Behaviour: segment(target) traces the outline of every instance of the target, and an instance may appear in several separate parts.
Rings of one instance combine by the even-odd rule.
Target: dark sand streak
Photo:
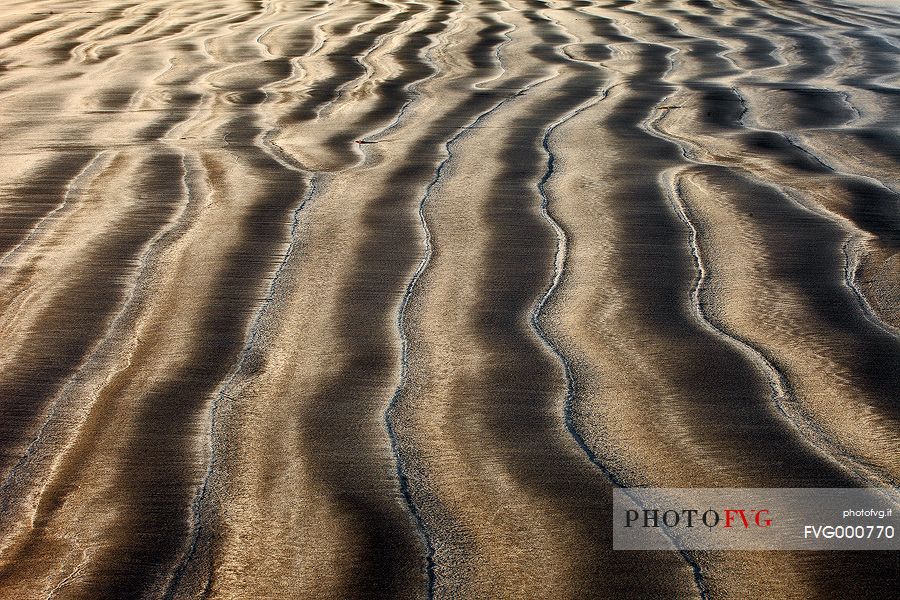
[[[810,294],[820,311],[827,311],[829,315],[846,315],[848,311],[837,307],[847,303],[840,298],[847,295],[846,288],[840,289],[843,282],[843,268],[839,276],[833,269],[830,277],[810,278],[811,274],[841,263],[836,258],[836,248],[843,247],[839,241],[845,237],[840,229],[828,223],[834,231],[832,239],[821,231],[811,233],[805,240],[795,240],[797,231],[809,231],[811,215],[806,210],[799,210],[797,219],[802,219],[803,226],[777,223],[777,215],[791,204],[767,187],[756,185],[752,190],[748,188],[741,196],[749,199],[772,198],[775,212],[757,206],[748,213],[768,229],[767,239],[777,247],[776,255],[806,262],[801,266],[784,265],[782,272],[786,274],[796,274],[793,284],[810,290]],[[691,231],[691,242],[699,276],[694,292],[696,308],[703,319],[719,332],[743,345],[760,357],[774,375],[773,384],[773,398],[785,417],[792,421],[796,419],[785,411],[780,398],[783,394],[790,397],[793,393],[787,379],[766,352],[727,330],[726,326],[711,319],[705,314],[703,297],[705,276],[697,238],[703,236],[703,230],[691,219],[688,207],[679,197],[678,185],[676,177],[675,192],[677,211]],[[740,96],[741,111],[735,119],[732,111],[726,109],[724,114],[712,116],[720,104],[710,103],[706,108],[707,122],[723,129],[732,123],[743,127],[742,119],[747,107]],[[817,446],[827,457],[837,459],[840,455],[842,464],[860,465],[859,459],[849,456],[832,444],[823,445],[820,441]],[[740,176],[720,167],[704,166],[703,169],[715,169],[719,179],[727,173],[729,189],[742,188],[738,181]],[[881,363],[872,369],[872,382],[898,380],[893,375],[882,380],[883,373],[891,371],[891,364]],[[862,577],[864,569],[853,556],[847,555],[842,557],[843,566],[850,567],[852,563]],[[824,290],[828,288],[829,284],[822,285],[817,282],[828,281],[838,283],[836,293],[826,298],[822,298]],[[785,232],[792,232],[790,244],[798,247],[791,249],[778,247],[779,240],[785,239]],[[890,355],[890,342],[885,340],[889,347],[882,346],[870,354],[876,357]],[[823,592],[834,589],[835,581],[822,577],[820,585]],[[806,150],[794,144],[785,136],[790,145],[806,154],[821,165],[817,158]],[[805,429],[816,431],[815,423],[805,419]],[[664,140],[670,138],[655,128],[651,121],[651,129]],[[809,244],[823,244],[822,249],[810,251]],[[887,555],[871,557],[877,561],[890,560]],[[682,146],[682,152],[688,157],[688,148]],[[883,573],[890,573],[890,568],[886,563]],[[817,259],[822,265],[813,264]],[[894,367],[900,362],[893,360]],[[761,214],[769,216],[764,219]],[[725,92],[719,91],[720,96]]]
[[[848,191],[848,195],[855,201],[849,215],[860,228],[877,236],[885,243],[892,246],[900,229],[900,197],[878,182],[873,183],[862,177],[840,174],[805,147],[801,146],[784,133],[748,128],[742,121],[748,107],[746,101],[736,89],[732,88],[740,101],[741,111],[734,124],[729,110],[722,111],[722,101],[711,101],[705,108],[705,124],[717,131],[738,131],[749,155],[756,149],[787,167],[814,174],[835,174],[839,185]],[[822,270],[807,264],[803,269],[795,271],[785,270],[799,275],[796,285],[809,289],[822,316],[833,321],[835,315],[855,312],[847,304],[846,294],[831,295],[821,299],[824,287],[816,287],[814,292],[808,273]],[[870,368],[870,381],[890,381],[892,377],[882,378],[883,374],[891,372],[890,364],[900,360],[892,358],[891,341],[886,339],[874,352],[875,357],[885,357],[886,361]],[[721,98],[726,91],[711,84],[704,84],[703,88],[715,92],[713,98]],[[831,256],[834,263],[843,262],[835,260],[835,248],[841,245],[836,240],[830,251],[823,250],[818,256]],[[875,325],[885,333],[893,334],[877,321]],[[871,322],[874,315],[863,310],[865,318]],[[751,133],[739,133],[749,129]],[[890,394],[890,386],[884,392]],[[842,270],[842,280],[846,280]]]
[[[59,429],[68,425],[70,421],[56,414],[72,410],[75,400],[69,397],[69,389],[78,387],[81,379],[87,377],[93,366],[92,361],[100,362],[114,353],[115,346],[122,343],[123,330],[131,328],[137,312],[145,300],[143,292],[158,266],[159,256],[164,249],[179,238],[190,226],[190,221],[197,209],[193,205],[189,170],[184,156],[181,157],[183,176],[180,184],[186,201],[177,218],[166,228],[161,230],[149,244],[140,259],[132,284],[119,312],[112,319],[106,335],[96,346],[77,373],[68,378],[61,390],[56,396],[47,417],[21,457],[0,485],[0,514],[6,514],[14,500],[25,496],[24,492],[16,486],[24,485],[28,479],[35,480],[35,475],[28,470],[31,460],[42,460],[33,456],[46,454],[45,439],[59,435]]]
[[[597,530],[606,519],[596,501],[609,493],[607,487],[584,472],[572,450],[559,435],[559,419],[553,410],[555,390],[547,386],[554,380],[542,344],[548,343],[536,321],[536,311],[546,297],[544,286],[548,274],[539,265],[555,264],[556,258],[549,248],[559,249],[548,237],[547,223],[542,214],[547,199],[540,194],[549,174],[540,169],[547,136],[554,126],[579,112],[585,103],[593,104],[602,80],[590,83],[598,71],[589,64],[568,59],[562,48],[574,40],[562,33],[559,24],[541,15],[539,11],[549,6],[542,2],[528,2],[532,9],[522,12],[533,24],[544,45],[530,51],[548,65],[560,65],[563,84],[552,80],[556,87],[541,114],[515,120],[504,140],[510,151],[493,180],[492,198],[482,218],[489,224],[491,234],[481,289],[491,293],[482,297],[474,316],[489,356],[482,373],[460,391],[461,397],[483,399],[477,403],[493,410],[483,415],[500,447],[496,453],[516,479],[539,494],[551,494],[557,507],[569,515],[574,526],[589,532],[591,539],[605,539],[602,530]],[[603,563],[611,557],[584,556],[590,566],[580,573],[576,588],[589,595],[611,586],[603,576]],[[531,174],[541,174],[538,183],[541,211],[522,204],[522,199],[535,196],[530,184]],[[637,558],[623,554],[617,557],[624,565]],[[628,581],[629,589],[638,589],[638,582]]]
[[[422,223],[408,211],[407,197],[414,197],[414,190],[427,188],[444,160],[439,149],[445,146],[446,124],[430,126],[400,162],[401,166],[394,172],[392,193],[371,199],[365,218],[369,226],[356,260],[358,267],[343,283],[346,309],[340,331],[348,337],[344,343],[352,352],[348,364],[330,381],[323,382],[320,399],[315,402],[323,408],[313,412],[314,418],[306,429],[313,431],[329,431],[329,443],[344,448],[370,436],[359,429],[367,419],[363,410],[358,416],[349,409],[357,397],[364,397],[367,382],[382,382],[391,379],[391,367],[385,347],[393,336],[388,318],[392,310],[377,320],[371,314],[372,306],[391,307],[393,298],[402,299],[410,284],[404,273],[414,272],[421,259],[417,250],[417,226]],[[358,575],[371,593],[391,595],[394,578],[416,568],[408,564],[414,554],[403,548],[412,545],[402,525],[393,523],[393,518],[382,506],[383,500],[360,493],[368,472],[366,453],[361,453],[361,464],[349,463],[352,457],[323,444],[323,439],[308,440],[315,449],[312,459],[322,474],[322,483],[343,506],[348,518],[359,523],[360,535],[365,535],[371,548],[371,566]],[[442,121],[450,124],[463,123],[497,103],[497,98],[510,98],[509,89],[521,90],[530,81],[523,79],[507,82],[501,91],[486,90],[473,93],[470,98],[445,112]],[[490,25],[478,32],[483,52],[489,53],[504,40]],[[335,409],[354,416],[345,426],[330,417]],[[479,63],[467,78],[478,82],[483,68]],[[362,586],[356,585],[345,592],[351,595]],[[392,442],[397,438],[388,426]],[[430,577],[426,557],[425,575]],[[385,256],[392,266],[386,270]],[[398,454],[398,464],[403,465],[403,458]],[[408,501],[411,511],[415,505]]]
[[[239,356],[252,308],[259,303],[258,283],[272,268],[269,257],[274,256],[286,233],[283,215],[290,214],[305,193],[304,180],[260,147],[251,145],[262,133],[251,115],[238,115],[225,125],[225,129],[249,144],[230,148],[241,167],[259,174],[268,173],[267,183],[248,211],[242,236],[227,258],[209,299],[210,303],[192,342],[193,349],[183,366],[149,390],[137,408],[137,421],[146,425],[131,433],[122,461],[118,489],[122,490],[124,505],[119,519],[121,536],[116,542],[113,555],[104,553],[87,569],[84,577],[96,597],[136,597],[151,589],[168,568],[188,538],[191,507],[196,488],[192,478],[177,478],[178,464],[189,464],[197,453],[193,446],[195,420],[206,402],[197,401],[210,395]],[[165,498],[147,498],[146,490],[167,489]],[[172,124],[164,121],[152,135],[162,135]]]
[[[563,412],[565,427],[592,464],[598,468],[609,480],[612,485],[622,489],[627,489],[627,485],[601,457],[588,445],[573,418],[578,395],[574,368],[562,349],[557,345],[542,323],[542,313],[545,307],[551,300],[565,274],[568,237],[564,228],[553,216],[550,210],[551,200],[545,187],[555,173],[555,155],[551,147],[550,140],[555,129],[607,97],[610,89],[606,88],[598,98],[576,109],[548,127],[542,139],[542,146],[547,156],[547,167],[538,184],[541,201],[541,213],[557,234],[557,243],[554,276],[548,288],[532,312],[531,323],[537,334],[558,359],[563,367],[567,386]],[[690,567],[700,596],[704,600],[709,598],[709,588],[703,575],[702,568],[689,551],[679,548],[676,538],[671,535],[667,526],[663,525],[662,530]],[[639,500],[629,493],[638,506],[642,506]]]
[[[433,253],[432,236],[426,217],[425,210],[433,189],[442,180],[442,174],[447,166],[453,159],[453,145],[471,129],[479,127],[479,123],[487,119],[515,96],[510,96],[501,100],[484,112],[446,141],[444,145],[445,158],[437,165],[432,179],[427,185],[418,206],[418,213],[424,240],[424,253],[420,262],[408,284],[398,312],[398,329],[401,340],[401,370],[400,379],[395,392],[385,411],[385,421],[394,454],[396,458],[398,476],[403,496],[408,505],[425,544],[426,554],[427,598],[434,598],[437,581],[434,558],[435,551],[432,540],[432,534],[414,499],[404,467],[404,460],[397,435],[394,415],[399,397],[408,385],[409,373],[409,334],[407,330],[406,317],[407,308],[414,297],[417,283],[427,269]],[[469,57],[472,64],[476,69],[491,68],[491,62],[476,54],[474,48]],[[485,36],[504,30],[500,25],[489,25],[481,31]],[[544,82],[536,82],[523,87],[521,94]]]
[[[181,200],[180,156],[176,154],[162,154],[145,161],[138,184],[145,196],[138,198],[133,209],[114,225],[118,231],[111,231],[103,244],[90,249],[84,258],[85,269],[41,314],[42,331],[32,333],[29,343],[20,352],[23,358],[18,369],[7,369],[0,380],[4,428],[0,434],[0,465],[5,478],[35,434],[35,423],[51,399],[81,363],[105,330],[108,319],[127,293],[123,284],[143,248],[172,218]],[[173,187],[167,181],[166,173],[176,174]],[[98,287],[107,291],[102,297],[96,297]]]
[[[406,73],[392,80],[386,85],[397,86],[398,90],[407,90],[416,82],[420,81],[433,72],[420,58],[420,52],[429,42],[433,36],[441,32],[446,26],[452,8],[456,2],[444,2],[444,8],[437,11],[429,26],[416,32],[397,53],[406,65]],[[307,201],[306,199],[294,213],[294,221],[292,226],[291,245],[275,275],[266,301],[260,309],[256,321],[260,322],[270,303],[277,293],[277,283],[282,270],[288,265],[289,258],[293,255],[299,212]],[[409,103],[408,92],[404,91],[403,95],[391,94],[382,102],[375,113],[369,113],[374,118],[387,119],[393,113],[399,117],[399,112]],[[219,395],[219,402],[228,397],[228,391],[232,382],[238,375],[254,350],[257,326],[251,329],[250,338],[233,373]],[[347,69],[342,77],[333,77],[330,81],[335,90],[354,78],[354,72]],[[187,558],[179,569],[180,573],[193,558],[198,543],[212,543],[208,541],[200,542],[203,533],[198,531]],[[320,101],[324,104],[334,100],[335,94],[325,91],[320,95]],[[181,575],[177,575],[167,596],[173,596]],[[370,30],[364,40],[369,43],[375,43],[377,36]],[[205,480],[197,502],[198,507],[206,493],[207,485]],[[359,586],[348,581],[348,591],[354,589],[368,589],[366,584]],[[287,163],[292,163],[299,170],[301,166],[286,155],[282,155],[282,160]],[[335,145],[344,145],[347,141],[333,139],[329,142]],[[316,108],[308,106],[308,110],[314,112]],[[406,22],[404,18],[396,23]],[[310,196],[314,194],[314,190],[310,190]],[[401,477],[403,471],[397,471]],[[368,129],[373,128],[370,122]]]

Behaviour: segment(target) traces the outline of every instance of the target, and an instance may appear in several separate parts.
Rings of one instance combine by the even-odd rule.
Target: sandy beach
[[[612,489],[627,486],[752,488],[897,486],[900,481],[900,4],[892,1],[797,0],[150,0],[145,2],[5,0],[0,4],[0,369],[0,598],[203,598],[895,598],[900,579],[897,554],[885,552],[664,552],[612,550]]]

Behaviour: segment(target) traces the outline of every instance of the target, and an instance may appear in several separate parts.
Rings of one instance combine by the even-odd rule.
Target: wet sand
[[[894,597],[900,578],[898,556],[872,553],[620,552],[611,548],[611,491],[615,486],[752,487],[897,486],[900,468],[900,9],[889,2],[726,0],[593,1],[589,0],[367,0],[162,2],[6,2],[0,10],[0,335],[0,596],[12,598],[747,598]]]

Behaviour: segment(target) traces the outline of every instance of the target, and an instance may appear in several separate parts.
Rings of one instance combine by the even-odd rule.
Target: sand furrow
[[[294,254],[299,211],[295,212],[292,228],[292,243],[273,279],[267,301],[261,308],[247,344],[235,372],[221,392],[219,397],[220,401],[227,399],[232,392],[232,388],[240,386],[242,379],[252,376],[252,372],[246,372],[254,354],[264,351],[257,348],[259,329],[266,319],[266,312],[280,290],[277,286],[283,270],[288,268],[290,258]],[[400,60],[404,65],[405,69],[420,76],[408,76],[402,79],[403,90],[429,73],[427,69],[415,68],[422,62],[418,52],[427,45],[431,37],[440,32],[447,22],[450,12],[446,5],[439,10],[435,10],[430,21],[430,26],[416,30],[403,46]],[[380,112],[382,118],[392,116],[385,111],[393,110],[398,117],[400,109],[408,103],[409,99],[402,100],[398,97],[392,106],[383,104]],[[210,552],[211,545],[217,543],[208,532],[204,538],[197,541],[207,546],[201,551]],[[192,550],[189,560],[200,564],[199,569],[208,569],[206,562],[197,558],[196,551]],[[289,162],[299,165],[276,145],[277,150]],[[396,84],[396,80],[390,80],[383,85],[390,87]],[[219,429],[229,427],[226,423],[217,425]],[[355,582],[348,582],[348,586],[359,584]],[[204,484],[204,493],[202,497],[205,497],[206,484]],[[324,104],[332,101],[323,99]],[[213,448],[215,458],[217,449]],[[338,87],[344,83],[335,83]],[[379,87],[375,92],[381,92]],[[405,90],[403,95],[409,95]],[[374,41],[375,37],[368,40]]]
[[[252,274],[254,268],[268,270],[266,262],[251,257],[264,257],[272,251],[266,251],[266,245],[274,249],[278,237],[271,234],[282,228],[276,214],[279,204],[290,206],[296,189],[300,188],[299,181],[286,179],[282,174],[283,192],[273,188],[266,192],[264,186],[260,186],[255,214],[251,204],[247,213],[249,227],[245,229],[242,240],[231,251],[232,266],[228,267],[226,263],[222,276],[222,283],[212,289],[212,293],[229,299],[231,306],[217,307],[205,318],[209,326],[202,328],[205,333],[193,342],[195,348],[192,360],[188,360],[182,369],[188,369],[189,379],[175,371],[167,382],[165,377],[145,392],[141,414],[136,415],[137,434],[129,437],[133,444],[130,450],[127,444],[120,447],[116,459],[123,464],[116,475],[124,478],[121,485],[116,485],[116,477],[111,480],[111,489],[119,488],[118,494],[122,494],[127,503],[129,485],[137,483],[139,490],[147,486],[176,485],[175,471],[164,469],[155,471],[138,466],[128,455],[137,452],[148,458],[148,449],[158,440],[165,442],[164,454],[159,454],[157,459],[161,464],[179,459],[170,446],[179,434],[178,428],[160,430],[140,424],[142,417],[148,425],[158,420],[156,410],[171,411],[172,397],[183,398],[183,402],[193,402],[193,398],[203,396],[203,390],[221,378],[217,374],[223,357],[216,349],[218,344],[227,354],[229,329],[238,335],[242,327],[242,302],[250,306],[255,300],[252,286],[245,286],[239,275],[255,278]],[[269,185],[279,181],[279,168],[277,163],[248,149],[243,149],[240,153],[234,152],[235,158],[244,162],[257,177],[261,173],[270,172]],[[128,523],[147,516],[139,495],[131,501],[135,510],[133,517],[119,515],[117,524],[121,533],[127,535]],[[132,594],[127,586],[142,586],[141,581],[128,581],[126,576],[115,580],[95,581],[96,589],[102,594],[103,585],[116,586],[117,593]],[[167,547],[162,542],[156,547],[143,546],[136,549],[138,556],[152,557],[154,552],[166,559]],[[53,522],[55,508],[39,506],[39,522]],[[173,494],[167,509],[176,514],[185,509],[186,503]],[[193,453],[188,440],[190,434],[190,420],[185,419],[181,424],[185,442],[185,451]],[[125,564],[134,557],[127,554],[128,543],[114,549],[117,557]],[[164,526],[156,535],[161,539],[174,527],[179,527],[178,519],[165,519],[172,522]],[[172,173],[171,168],[162,168],[151,178],[164,183]],[[92,476],[90,467],[83,466],[77,477],[81,479]],[[25,553],[40,551],[41,545],[29,542]],[[150,198],[158,201],[160,194],[154,187],[147,189]],[[96,571],[95,565],[89,565],[83,569],[86,578]],[[155,577],[154,571],[142,571],[142,577]],[[177,548],[180,543],[176,537],[169,542]],[[129,462],[137,469],[134,476],[128,467]],[[153,233],[153,228],[138,230],[142,233]],[[83,334],[90,333],[90,329],[80,328]],[[56,480],[55,485],[72,485]],[[157,510],[167,510],[166,506],[157,505]],[[70,301],[78,301],[78,297],[69,295]],[[102,281],[94,280],[93,285],[103,285]],[[233,345],[241,340],[235,337]],[[108,295],[111,302],[116,296]],[[191,484],[187,480],[183,489]],[[105,570],[110,565],[102,563]],[[146,217],[142,225],[147,226]],[[126,231],[135,229],[127,226]]]
[[[109,318],[124,297],[126,289],[121,283],[132,270],[132,263],[159,230],[166,226],[176,213],[181,198],[178,154],[165,154],[146,158],[124,157],[110,166],[109,173],[89,189],[95,197],[114,194],[114,186],[121,184],[120,171],[142,189],[147,196],[132,198],[126,210],[118,210],[113,213],[105,231],[101,230],[81,258],[81,273],[73,263],[68,270],[68,282],[48,290],[38,309],[34,309],[34,300],[21,309],[34,312],[20,326],[30,321],[41,323],[41,333],[31,335],[15,348],[14,355],[3,358],[9,366],[4,371],[1,386],[7,415],[3,422],[10,428],[3,432],[3,472],[8,473],[12,460],[17,456],[33,433],[37,418],[65,380],[87,355],[95,341],[103,332]],[[23,281],[16,281],[17,286],[37,287],[34,272]],[[159,180],[163,173],[173,173],[177,176],[169,187]],[[106,291],[102,299],[94,297],[98,286]],[[39,275],[45,269],[34,266]],[[120,260],[112,263],[112,256]]]
[[[559,319],[571,319],[572,328],[563,328],[562,344],[576,364],[576,380],[585,382],[574,414],[589,441],[607,456],[612,452],[622,462],[614,465],[626,481],[633,477],[658,483],[661,472],[673,483],[674,464],[647,469],[646,465],[659,460],[658,440],[648,446],[644,458],[632,463],[638,449],[635,436],[643,437],[657,424],[633,411],[654,411],[654,417],[667,423],[661,438],[673,443],[677,426],[686,444],[671,452],[683,462],[688,451],[697,462],[693,474],[683,473],[696,486],[701,477],[714,477],[718,485],[735,485],[733,477],[753,473],[753,479],[798,482],[805,475],[811,483],[830,476],[835,483],[848,480],[813,450],[794,438],[794,432],[771,410],[767,394],[753,382],[766,382],[753,359],[726,338],[716,342],[717,333],[693,326],[694,318],[672,303],[672,298],[688,298],[690,290],[676,291],[689,276],[674,277],[676,252],[685,246],[677,241],[681,227],[667,219],[672,213],[661,196],[655,210],[649,201],[657,193],[651,186],[647,156],[654,156],[663,165],[687,165],[679,148],[675,153],[652,140],[640,141],[623,117],[627,110],[637,110],[636,131],[643,129],[641,115],[652,116],[654,103],[673,113],[685,103],[677,96],[669,97],[675,89],[652,85],[653,80],[646,76],[639,78],[646,100],[639,104],[633,96],[615,104],[610,122],[603,121],[592,142],[576,142],[575,146],[617,148],[616,157],[627,166],[618,171],[597,161],[591,162],[602,175],[600,180],[615,180],[614,190],[590,180],[568,179],[563,199],[591,190],[602,197],[616,198],[616,202],[604,202],[601,215],[592,210],[593,218],[611,224],[607,234],[614,235],[615,254],[594,250],[600,243],[589,244],[582,256],[577,244],[584,215],[577,211],[563,224],[575,228],[570,280],[562,284]],[[729,75],[728,67],[710,70],[697,66],[692,57],[712,59],[722,48],[704,47],[676,30],[650,26],[642,32],[655,42],[669,44],[685,53],[672,54],[675,69],[666,70],[662,61],[666,47],[644,45],[658,52],[659,72],[666,82],[688,79],[687,85],[702,88],[694,73]],[[594,267],[624,262],[631,246],[640,263],[629,263],[629,270],[611,278],[618,283],[616,293],[597,291],[597,315],[603,328],[592,345],[613,348],[607,356],[585,344],[573,347],[579,339],[592,339],[577,326],[587,317],[577,311],[589,311],[585,293],[569,292],[589,284],[578,277],[578,264],[590,264]],[[704,560],[714,592],[745,587],[758,590],[778,585],[779,575],[771,571],[767,576],[757,563],[763,557],[749,557],[745,565],[718,566],[715,560]],[[630,416],[641,424],[621,430],[611,415],[627,409],[623,400],[643,385],[644,395],[664,394],[661,405],[628,411]],[[680,326],[692,332],[669,353],[660,350],[659,338],[649,332],[666,328],[665,338],[672,339]],[[636,351],[636,363],[624,358],[623,341],[640,334],[645,347]],[[656,246],[664,239],[662,231],[671,231],[676,234],[664,252],[650,254],[650,239]],[[626,30],[639,31],[632,21],[644,22],[643,11],[626,11]],[[797,557],[781,567],[799,569],[813,568],[805,557]],[[729,431],[710,431],[711,424],[721,419],[732,426]],[[764,435],[768,445],[764,453],[754,445],[755,435]],[[636,287],[641,280],[640,295],[626,295],[619,286]],[[616,398],[615,409],[592,403],[592,396],[598,402]],[[643,143],[629,163],[625,139],[631,148]],[[566,152],[561,152],[561,179],[566,180]],[[791,464],[773,463],[773,457],[791,455]],[[671,291],[660,285],[663,277],[679,285]],[[646,236],[651,216],[661,229]],[[642,171],[633,175],[626,168],[640,160]],[[653,315],[652,326],[639,324],[643,315]],[[704,391],[702,381],[716,381],[717,386]],[[632,86],[623,86],[613,93],[611,101],[615,103],[621,90]],[[576,154],[572,164],[581,165],[586,158]],[[689,347],[695,344],[697,356],[691,361]],[[604,362],[618,364],[618,368],[603,368]],[[631,313],[629,305],[647,307]],[[651,371],[654,379],[646,379],[642,371]],[[691,411],[687,422],[681,415],[682,411]],[[678,381],[684,381],[682,391],[677,393]],[[628,187],[633,178],[641,187]],[[596,418],[606,413],[606,423]],[[736,422],[747,430],[732,428]],[[704,424],[695,430],[690,423]],[[627,198],[641,199],[637,205]],[[722,467],[733,463],[735,470]],[[609,327],[623,327],[607,333]],[[731,418],[722,415],[735,410]],[[712,119],[707,107],[703,114]],[[725,577],[728,572],[741,575]],[[633,75],[633,70],[619,69]]]
[[[414,496],[434,537],[437,595],[477,596],[488,592],[505,597],[546,594],[548,584],[563,594],[591,594],[600,587],[605,564],[631,559],[602,554],[584,556],[585,565],[573,573],[557,560],[568,542],[602,535],[592,524],[602,519],[602,504],[594,504],[609,491],[600,473],[593,474],[560,421],[566,385],[531,329],[531,314],[553,272],[553,236],[540,214],[544,153],[542,142],[548,127],[599,91],[590,83],[575,84],[596,72],[591,66],[567,59],[559,47],[577,42],[543,13],[545,6],[537,2],[523,16],[554,49],[531,54],[558,74],[528,89],[486,116],[454,145],[445,177],[436,182],[426,213],[435,244],[429,264],[419,278],[409,310],[411,362],[408,380],[397,401],[397,418],[410,425],[398,430]],[[471,174],[486,151],[501,167],[474,190]],[[524,580],[504,562],[512,556],[536,576]],[[504,50],[504,64],[521,64],[513,59],[517,28],[510,49]],[[540,91],[546,91],[554,101],[536,111]],[[491,224],[488,232],[479,232],[470,225],[483,219]],[[485,143],[493,129],[510,133],[492,143]],[[515,348],[515,361],[506,360],[501,349]],[[577,480],[590,487],[577,491],[566,483]],[[567,514],[594,515],[572,523]],[[541,257],[524,261],[517,267],[515,257]],[[644,585],[663,585],[665,576]],[[432,315],[446,314],[443,326]],[[515,160],[503,154],[517,148]],[[674,575],[682,568],[667,562]],[[540,531],[542,535],[527,537],[528,530]],[[690,586],[687,572],[681,584]],[[534,380],[525,374],[542,373]],[[490,550],[505,548],[498,556]]]
[[[737,102],[723,111],[723,102],[715,100],[725,96],[727,91],[713,84],[689,84],[707,100],[693,111],[688,105],[697,92],[675,95],[666,103],[683,107],[677,114],[673,109],[664,114],[664,130],[673,133],[679,141],[691,138],[693,148],[702,147],[705,160],[752,170],[758,178],[798,190],[808,201],[819,202],[839,216],[838,225],[846,228],[846,219],[874,238],[870,242],[876,250],[893,247],[896,213],[894,192],[865,178],[839,174],[814,154],[780,131],[755,129],[746,125],[746,109],[755,107],[738,92]],[[804,317],[805,322],[816,321],[832,331],[854,329],[860,344],[873,344],[875,361],[884,360],[876,367],[864,367],[849,354],[833,350],[828,359],[830,365],[836,365],[862,389],[866,389],[869,369],[890,373],[896,342],[891,332],[875,321],[875,332],[869,331],[873,324],[871,314],[860,314],[861,305],[852,286],[847,286],[846,263],[842,248],[844,243],[838,233],[832,239],[830,250],[814,254],[821,261],[820,272],[831,265],[830,285],[808,277],[815,270],[809,262],[795,284],[804,287],[812,313]],[[877,418],[891,420],[895,406],[889,392],[871,386],[866,395],[870,408],[881,415]],[[894,452],[870,449],[857,458],[887,474],[888,480],[895,478],[889,461]],[[844,445],[859,446],[850,439],[870,438],[869,432],[850,428],[839,436],[836,431],[845,429],[834,424],[835,414],[819,418],[831,423],[829,438],[841,438]],[[729,136],[703,134],[704,128],[735,132]],[[830,184],[827,196],[821,192],[823,180]],[[739,142],[736,148],[726,151],[727,143]],[[820,397],[821,392],[805,391],[812,398]],[[762,160],[765,167],[755,168],[755,162]],[[845,318],[837,314],[854,315]]]

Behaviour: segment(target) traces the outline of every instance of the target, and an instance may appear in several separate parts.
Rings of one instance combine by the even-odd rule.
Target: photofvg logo
[[[762,527],[768,527],[772,525],[771,513],[770,509],[756,509],[734,508],[716,509],[710,508],[702,512],[698,509],[671,509],[663,510],[655,508],[642,510],[630,509],[626,511],[625,527],[661,527],[676,528],[683,526],[688,528],[697,527],[705,527],[710,528],[719,527],[728,528],[741,526],[748,530],[751,526]]]
[[[900,550],[900,539],[895,534],[897,526],[895,515],[900,501],[900,490],[893,488],[826,488],[748,489],[623,488],[614,490],[613,517],[613,533],[614,549],[622,550]]]

